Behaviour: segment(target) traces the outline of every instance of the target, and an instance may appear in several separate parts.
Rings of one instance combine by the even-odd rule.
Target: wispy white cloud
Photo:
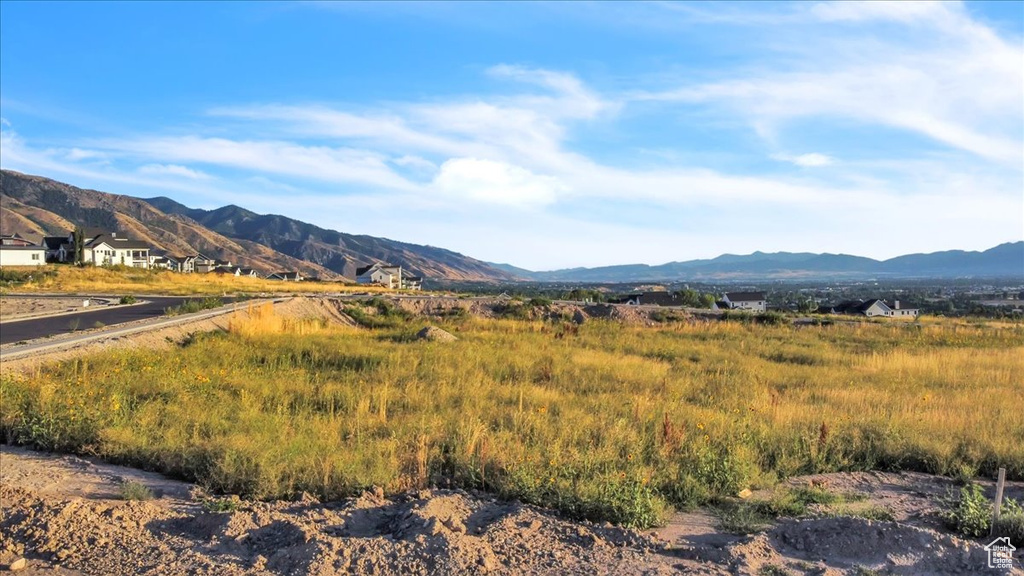
[[[146,164],[136,169],[140,174],[180,177],[196,180],[202,180],[212,178],[209,174],[180,165],[166,164]]]
[[[394,172],[386,163],[387,156],[376,152],[345,147],[305,146],[290,142],[274,141],[244,141],[221,138],[207,138],[195,136],[163,137],[96,141],[96,145],[119,155],[139,158],[222,166],[259,172],[286,175],[292,177],[343,183],[368,184],[388,189],[407,190],[415,186]]]
[[[518,207],[542,206],[553,203],[561,191],[567,190],[567,186],[554,177],[536,175],[520,167],[491,160],[471,158],[455,158],[445,162],[431,185],[442,194],[461,200],[465,199]]]
[[[834,157],[819,153],[807,153],[798,155],[782,154],[780,153],[771,155],[772,159],[791,163],[801,167],[816,167],[827,166],[835,163]]]
[[[89,150],[75,147],[67,151],[65,155],[66,159],[75,162],[85,160],[107,159],[107,155],[102,152],[94,150]]]
[[[799,35],[787,49],[799,54],[799,69],[754,71],[737,78],[710,83],[683,85],[674,89],[634,94],[636,99],[720,105],[747,118],[760,133],[773,132],[789,120],[812,117],[836,117],[893,127],[917,133],[949,146],[1007,164],[1019,165],[1024,149],[1020,127],[1024,119],[1024,48],[1019,40],[1006,40],[972,19],[959,3],[879,2],[844,2],[813,5],[809,14],[820,21],[860,23],[883,19],[916,29],[916,34],[907,40],[875,37],[860,28],[853,33],[811,42]],[[824,36],[836,32],[825,28]]]

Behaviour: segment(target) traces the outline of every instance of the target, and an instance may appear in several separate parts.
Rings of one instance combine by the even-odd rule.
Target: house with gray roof
[[[765,292],[752,292],[730,292],[726,293],[718,305],[719,308],[724,307],[728,309],[756,312],[765,312],[767,309],[767,301]]]

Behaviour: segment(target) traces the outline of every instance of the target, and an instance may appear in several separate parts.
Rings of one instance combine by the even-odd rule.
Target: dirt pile
[[[120,467],[92,463],[78,458],[49,456],[4,447],[0,501],[4,502],[0,528],[4,536],[0,564],[21,556],[28,558],[29,574],[60,568],[62,574],[190,574],[263,575],[363,573],[368,574],[455,574],[459,573],[550,574],[672,574],[672,558],[652,553],[661,547],[654,539],[628,530],[564,521],[530,506],[461,491],[425,490],[386,498],[379,489],[347,501],[322,503],[308,497],[294,502],[242,502],[231,512],[212,512],[201,493],[190,486]],[[160,497],[145,502],[116,500],[119,484],[128,479],[154,486]]]
[[[313,318],[326,320],[332,323],[355,327],[360,326],[352,318],[345,313],[343,302],[337,299],[316,297],[294,297],[284,302],[275,304],[275,313],[282,316],[299,319]]]
[[[65,456],[56,456],[0,446],[0,567],[24,557],[29,567],[20,574],[97,575],[158,574],[242,575],[413,574],[731,574],[855,575],[872,574],[971,574],[985,571],[986,557],[982,544],[919,525],[848,517],[820,517],[782,521],[758,535],[740,536],[720,532],[713,516],[701,511],[677,515],[668,527],[646,534],[605,525],[567,521],[530,505],[499,500],[489,495],[449,490],[424,490],[386,497],[378,488],[350,500],[322,503],[308,496],[292,502],[251,502],[211,498],[196,487],[151,473]],[[839,490],[854,484],[866,489],[869,501],[893,503],[893,517],[910,518],[934,505],[933,493],[949,480],[917,474],[852,473],[823,475]],[[127,481],[143,483],[155,495],[151,501],[123,501],[120,488]],[[1024,489],[1021,483],[1012,483],[1013,494]]]
[[[432,326],[428,326],[419,331],[416,336],[416,339],[439,342],[452,342],[457,340],[457,337],[442,329]]]

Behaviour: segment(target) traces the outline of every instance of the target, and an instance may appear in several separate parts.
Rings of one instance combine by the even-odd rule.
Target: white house
[[[402,288],[408,290],[422,290],[422,282],[423,278],[419,276],[416,276],[405,270],[401,270],[401,278]]]
[[[401,289],[401,267],[378,263],[377,263],[357,269],[357,273],[356,280],[358,284],[375,285],[386,287],[390,289]]]
[[[83,235],[83,263],[101,266],[106,265],[122,265],[141,268],[150,268],[150,247],[147,243],[130,239],[115,232],[105,232],[98,230],[87,230]],[[72,231],[63,242],[58,243],[55,237],[44,238],[46,248],[51,252],[54,260],[65,262],[74,262],[76,253],[75,244],[75,235]]]
[[[891,307],[885,302],[879,299],[872,299],[865,301],[856,300],[843,302],[831,308],[831,312],[835,314],[843,314],[862,315],[868,317],[884,317],[907,318],[916,318],[919,314],[919,310],[911,308],[901,308],[900,303],[897,299]]]
[[[140,268],[149,268],[149,252],[150,248],[147,243],[118,236],[116,232],[102,234],[86,239],[83,245],[83,258],[84,262],[96,265],[122,265]]]
[[[44,246],[39,246],[30,244],[12,243],[4,242],[0,241],[0,267],[9,266],[43,266],[46,262],[46,250]]]
[[[755,312],[765,312],[767,308],[766,296],[764,292],[731,292],[726,293],[722,301],[728,309],[743,310]]]
[[[416,276],[398,266],[380,263],[370,265],[358,268],[356,272],[356,280],[358,284],[376,285],[393,289],[420,290],[422,286],[422,277]]]
[[[891,310],[890,316],[894,317],[915,318],[919,315],[919,309],[909,308],[901,308],[900,302],[899,300],[895,300]]]

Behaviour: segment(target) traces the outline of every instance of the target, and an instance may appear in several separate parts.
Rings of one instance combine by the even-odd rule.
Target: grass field
[[[411,337],[427,323],[385,305],[363,307],[352,315],[374,329],[358,329],[280,318],[269,308],[256,309],[251,320],[235,320],[229,332],[199,336],[173,352],[140,350],[93,356],[44,368],[29,376],[5,375],[0,383],[0,425],[8,440],[58,451],[84,452],[197,480],[212,489],[257,498],[290,497],[304,490],[328,498],[350,495],[376,484],[391,492],[430,484],[478,488],[552,507],[574,516],[646,527],[657,523],[668,506],[692,506],[801,473],[871,469],[909,469],[965,477],[1007,466],[1010,478],[1024,479],[1024,325],[946,321],[911,324],[860,323],[801,327],[723,322],[698,323],[672,322],[649,328],[595,320],[578,327],[550,322],[453,317],[440,325],[460,337],[456,343],[424,342]]]
[[[15,281],[5,282],[5,290],[17,292],[42,293],[126,294],[215,295],[246,293],[334,293],[352,291],[377,291],[381,289],[348,283],[331,281],[317,282],[292,282],[233,276],[212,273],[202,274],[184,274],[163,270],[153,270],[130,268],[79,267],[67,265],[53,265],[38,269],[11,269],[8,273]],[[31,275],[32,280],[22,281],[25,275]]]

